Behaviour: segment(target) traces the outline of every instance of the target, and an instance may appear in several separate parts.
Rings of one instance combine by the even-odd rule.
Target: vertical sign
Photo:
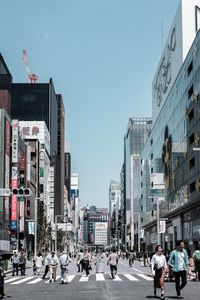
[[[12,194],[11,199],[11,229],[16,229],[17,227],[17,198],[16,196]],[[12,189],[15,188],[19,187],[18,186],[17,177],[18,179],[17,172],[17,167],[13,166],[12,169],[12,176],[11,185]]]
[[[10,124],[7,119],[6,121],[5,119],[5,188],[9,188],[10,186]],[[9,221],[9,197],[5,197],[5,220],[8,221]]]
[[[12,163],[18,163],[18,120],[13,120],[12,125],[13,126],[12,129]]]
[[[159,223],[159,233],[165,233],[166,229],[166,221],[164,220],[160,220]]]

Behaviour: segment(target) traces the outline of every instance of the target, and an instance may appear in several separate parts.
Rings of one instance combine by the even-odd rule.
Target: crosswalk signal
[[[28,188],[16,188],[12,189],[12,194],[16,196],[17,197],[28,197],[32,195],[32,193],[30,189]]]

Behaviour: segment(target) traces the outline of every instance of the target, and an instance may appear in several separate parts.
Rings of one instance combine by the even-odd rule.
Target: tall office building
[[[11,75],[7,66],[1,54],[0,52],[0,109],[5,109],[5,110],[10,117],[10,105],[11,99],[10,92],[12,81],[12,75]]]
[[[61,164],[64,166],[64,160],[63,156],[61,152],[64,151],[63,141],[64,137],[64,111],[61,96],[56,95],[52,79],[50,79],[49,83],[45,83],[29,84],[18,83],[12,84],[11,89],[11,115],[12,119],[17,119],[21,121],[45,121],[48,130],[50,134],[50,163],[54,168],[55,179],[54,184],[54,189],[55,201],[54,208],[55,214],[59,214],[63,213],[64,191],[64,170]]]
[[[124,217],[124,224],[126,224],[126,230],[124,235],[129,235],[129,243],[128,245],[124,242],[128,247],[133,248],[134,244],[134,213],[138,212],[139,192],[139,156],[150,134],[152,126],[152,118],[129,118],[128,128],[124,137],[124,193],[123,197]],[[127,237],[125,237],[125,241],[127,241]]]
[[[117,205],[119,208],[121,205],[121,188],[119,183],[113,180],[112,179],[109,187],[109,213],[111,217],[114,207],[115,206]]]

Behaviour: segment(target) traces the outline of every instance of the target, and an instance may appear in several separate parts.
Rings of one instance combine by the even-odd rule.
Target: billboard
[[[19,129],[21,134],[24,139],[38,139],[40,143],[45,145],[46,151],[47,149],[48,154],[50,154],[50,135],[45,122],[43,121],[20,121],[19,124]]]
[[[152,110],[153,122],[154,124],[167,98],[180,69],[182,64],[185,59],[195,37],[197,32],[200,27],[200,17],[199,19],[200,11],[200,0],[181,0],[180,4],[173,22],[165,45],[161,57],[160,61],[153,80],[152,87]]]
[[[6,118],[5,121],[5,188],[9,188],[10,186],[10,138],[11,140],[10,131],[10,127],[11,127],[9,122]],[[9,197],[5,197],[4,199],[5,207],[5,212],[4,210],[5,216],[5,220],[8,221],[9,221]]]
[[[11,229],[17,229],[17,198],[16,196],[12,194],[11,199],[11,225],[10,223]],[[12,173],[11,186],[12,190],[14,188],[18,188],[18,174],[17,167],[13,166],[12,169]]]

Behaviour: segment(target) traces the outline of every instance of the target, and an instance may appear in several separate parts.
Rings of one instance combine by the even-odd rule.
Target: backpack
[[[195,252],[194,258],[196,262],[200,262],[200,251],[196,251],[198,252]]]

